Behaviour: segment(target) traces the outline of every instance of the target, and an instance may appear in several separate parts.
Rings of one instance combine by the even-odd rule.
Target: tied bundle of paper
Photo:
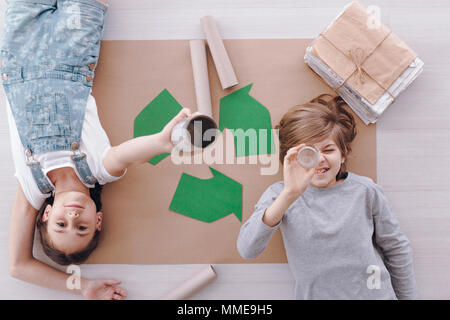
[[[422,71],[424,63],[418,58],[416,53],[410,48],[388,28],[367,11],[359,2],[352,2],[345,7],[324,32],[319,35],[307,49],[304,59],[306,63],[338,93],[362,120],[366,124],[375,123],[380,116],[395,100],[398,95],[413,82]]]

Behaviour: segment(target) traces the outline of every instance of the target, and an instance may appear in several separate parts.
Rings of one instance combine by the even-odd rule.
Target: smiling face
[[[53,205],[47,205],[42,218],[42,222],[46,222],[47,238],[54,248],[68,254],[80,251],[87,247],[89,243],[92,239],[96,230],[101,231],[103,212],[96,212],[96,207],[94,202],[90,197],[83,193],[74,191],[64,192],[55,194],[55,199]]]
[[[327,138],[317,143],[313,144],[313,147],[318,151],[319,155],[319,162],[315,168],[315,173],[310,182],[310,185],[315,187],[322,188],[330,187],[340,182],[335,179],[340,170],[342,164],[346,161],[340,150],[334,141],[330,138]]]
[[[342,181],[341,177],[346,171],[346,166],[345,162],[351,152],[351,144],[356,135],[356,122],[351,112],[347,109],[347,105],[341,97],[324,94],[313,99],[309,102],[305,104],[294,106],[284,115],[275,129],[278,129],[279,145],[279,159],[282,164],[289,149],[304,143],[314,147],[319,151],[319,162],[315,169],[316,171],[309,185],[322,188],[329,187]]]

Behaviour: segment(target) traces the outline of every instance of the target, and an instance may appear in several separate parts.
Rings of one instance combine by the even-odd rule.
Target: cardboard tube
[[[298,152],[297,157],[299,164],[303,167],[308,169],[309,168],[314,168],[319,162],[319,155],[317,150],[313,147],[309,146],[305,146]]]
[[[203,269],[191,278],[178,286],[159,299],[164,300],[181,300],[186,299],[205,286],[217,277],[217,275],[212,265],[208,265],[207,267]]]
[[[209,83],[207,63],[206,52],[206,48],[204,40],[190,40],[190,49],[193,72],[195,89],[196,92],[197,108],[200,113],[208,116],[212,118],[212,112],[211,97]]]
[[[206,16],[201,19],[201,23],[208,43],[221,84],[223,89],[227,89],[238,84],[238,81],[235,74],[233,67],[229,58],[222,40],[217,27],[216,23],[212,16]]]

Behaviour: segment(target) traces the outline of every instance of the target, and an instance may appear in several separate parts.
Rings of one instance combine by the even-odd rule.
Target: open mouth
[[[317,169],[315,172],[315,174],[316,174],[320,175],[325,173],[330,169],[328,168],[319,168],[321,169]]]

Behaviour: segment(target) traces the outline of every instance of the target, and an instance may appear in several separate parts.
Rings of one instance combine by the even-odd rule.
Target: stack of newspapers
[[[311,52],[311,47],[308,46],[304,59],[311,69],[315,71],[327,84],[333,88],[338,88],[336,91],[361,119],[366,124],[375,123],[388,106],[395,100],[386,92],[373,104],[370,103],[357,92],[347,83],[340,87],[344,80],[340,77],[324,63]],[[395,98],[414,81],[423,70],[424,63],[420,58],[416,58],[415,60],[403,73],[388,89],[388,90]]]
[[[389,29],[376,19],[359,2],[355,1],[345,6],[340,13],[312,43],[306,50],[304,58],[305,63],[342,97],[345,101],[362,120],[366,124],[375,123],[388,106],[392,104],[400,93],[410,85],[422,73],[424,64],[408,46],[393,34],[389,33]],[[348,70],[348,64],[351,60],[342,59],[342,54],[348,53],[346,49],[360,47],[371,60],[369,64],[373,73],[373,66],[379,66],[377,71],[382,70],[386,73],[381,76],[378,71],[378,80],[387,78],[392,79],[386,82],[386,88],[378,94],[367,94],[374,92],[369,90],[363,90],[366,95],[361,94],[361,85],[358,90],[350,84],[353,82],[341,77],[346,73],[341,70]],[[375,21],[380,25],[375,30],[368,24],[369,20]],[[370,53],[379,49],[383,52],[375,56]],[[382,45],[379,40],[384,38],[386,42]],[[361,67],[365,69],[366,65],[363,60]],[[378,29],[381,35],[377,34]]]

